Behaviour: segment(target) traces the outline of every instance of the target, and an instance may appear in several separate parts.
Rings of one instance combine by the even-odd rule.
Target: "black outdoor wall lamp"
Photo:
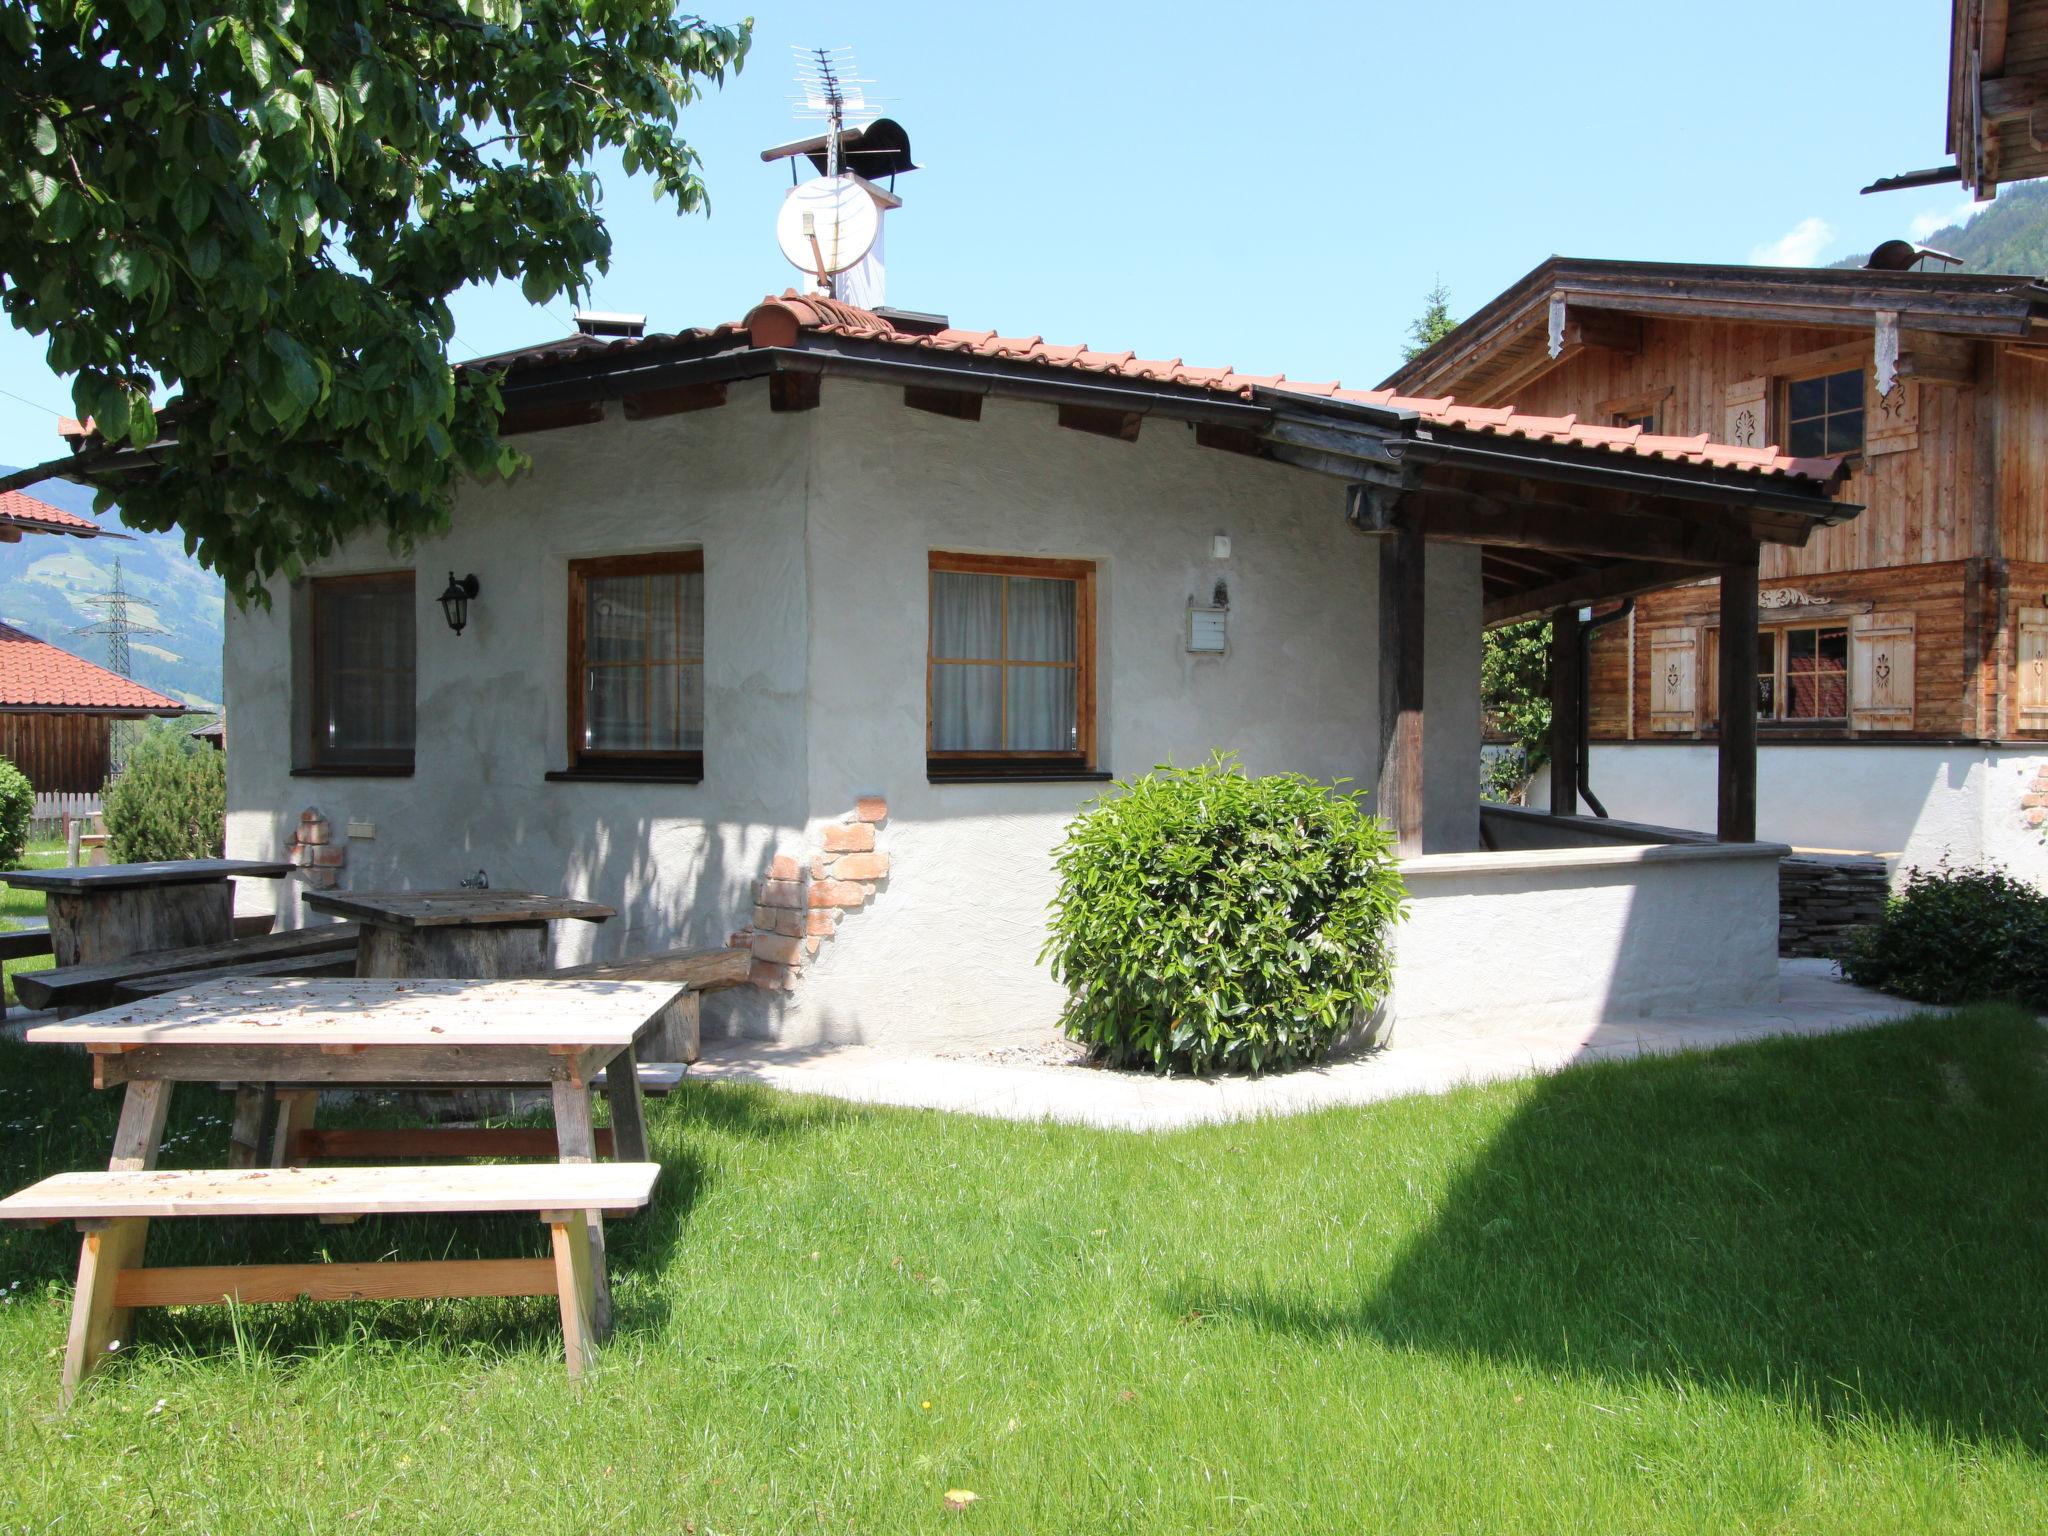
[[[469,604],[480,592],[480,584],[476,575],[470,574],[458,580],[450,570],[448,584],[439,598],[448,625],[455,634],[460,635],[466,626]]]

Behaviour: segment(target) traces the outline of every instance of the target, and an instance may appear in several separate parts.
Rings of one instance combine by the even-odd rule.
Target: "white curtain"
[[[327,669],[324,689],[327,717],[325,724],[327,746],[340,751],[389,752],[410,751],[415,741],[415,632],[412,588],[352,588],[355,584],[338,583],[321,590],[316,608],[322,631],[320,645]]]
[[[1075,670],[1071,665],[1010,666],[1006,678],[1009,751],[1068,751],[1076,749]],[[1008,659],[1014,662],[1072,663],[1075,643],[1075,582],[1060,579],[1008,578]]]
[[[703,572],[691,571],[590,578],[586,590],[586,668],[585,747],[597,751],[665,752],[702,750]]]
[[[1075,685],[1075,584],[1071,581],[934,571],[931,590],[931,647],[932,749],[939,751],[1065,751],[1077,748]],[[1017,666],[1016,662],[1063,663],[1059,665]]]

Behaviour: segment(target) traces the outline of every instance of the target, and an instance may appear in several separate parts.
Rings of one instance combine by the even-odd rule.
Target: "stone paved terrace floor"
[[[1781,1000],[1772,1006],[1710,1014],[1668,1014],[1637,1021],[1554,1027],[1504,1035],[1445,1027],[1397,1029],[1387,1048],[1313,1069],[1259,1078],[1169,1079],[1069,1066],[894,1054],[870,1047],[785,1048],[748,1040],[707,1040],[691,1080],[744,1081],[858,1102],[940,1109],[1008,1119],[1044,1119],[1118,1129],[1156,1130],[1449,1091],[1462,1084],[1543,1073],[1582,1061],[1705,1048],[1776,1035],[1809,1035],[1877,1025],[1924,1009],[1918,1005],[1847,985],[1826,960],[1781,961]]]

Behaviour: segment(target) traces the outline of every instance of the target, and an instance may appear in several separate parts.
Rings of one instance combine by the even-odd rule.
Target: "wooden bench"
[[[675,950],[556,970],[548,973],[549,979],[574,978],[663,981],[684,984],[690,989],[669,1006],[642,1036],[641,1055],[646,1063],[694,1063],[699,1057],[701,1034],[700,998],[702,993],[742,985],[749,980],[752,958],[748,949],[720,948],[697,950]]]
[[[167,976],[235,968],[243,975],[273,975],[262,966],[316,955],[349,961],[342,974],[352,968],[359,934],[356,924],[341,923],[235,939],[229,942],[158,951],[106,962],[19,973],[14,978],[16,994],[25,1005],[73,1013],[103,1007],[117,1000],[120,986]]]
[[[112,989],[112,1002],[129,1002],[179,991],[214,981],[264,977],[333,977],[354,975],[355,957],[352,950],[342,949],[155,975],[117,982]]]
[[[68,1406],[82,1380],[127,1339],[131,1308],[290,1301],[554,1295],[560,1302],[568,1374],[578,1378],[593,1364],[604,1276],[595,1273],[590,1218],[644,1208],[660,1171],[654,1163],[571,1163],[433,1167],[339,1167],[236,1170],[83,1172],[59,1174],[0,1201],[0,1220],[41,1224],[75,1221],[85,1235],[63,1368],[63,1397]],[[310,1216],[340,1224],[373,1214],[463,1214],[532,1212],[550,1227],[553,1258],[409,1261],[147,1268],[141,1264],[149,1220],[169,1217]]]

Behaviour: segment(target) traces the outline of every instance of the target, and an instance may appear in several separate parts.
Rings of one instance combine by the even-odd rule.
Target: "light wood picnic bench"
[[[74,1221],[85,1235],[62,1371],[63,1399],[68,1406],[81,1382],[128,1336],[131,1308],[315,1300],[554,1295],[559,1298],[568,1374],[577,1379],[593,1364],[606,1286],[596,1218],[644,1208],[660,1171],[657,1163],[641,1162],[465,1166],[167,1171],[139,1168],[59,1174],[0,1201],[0,1220],[41,1224]],[[309,1216],[341,1224],[372,1214],[473,1214],[532,1211],[551,1229],[552,1259],[493,1259],[145,1268],[141,1262],[150,1219],[243,1216]]]

